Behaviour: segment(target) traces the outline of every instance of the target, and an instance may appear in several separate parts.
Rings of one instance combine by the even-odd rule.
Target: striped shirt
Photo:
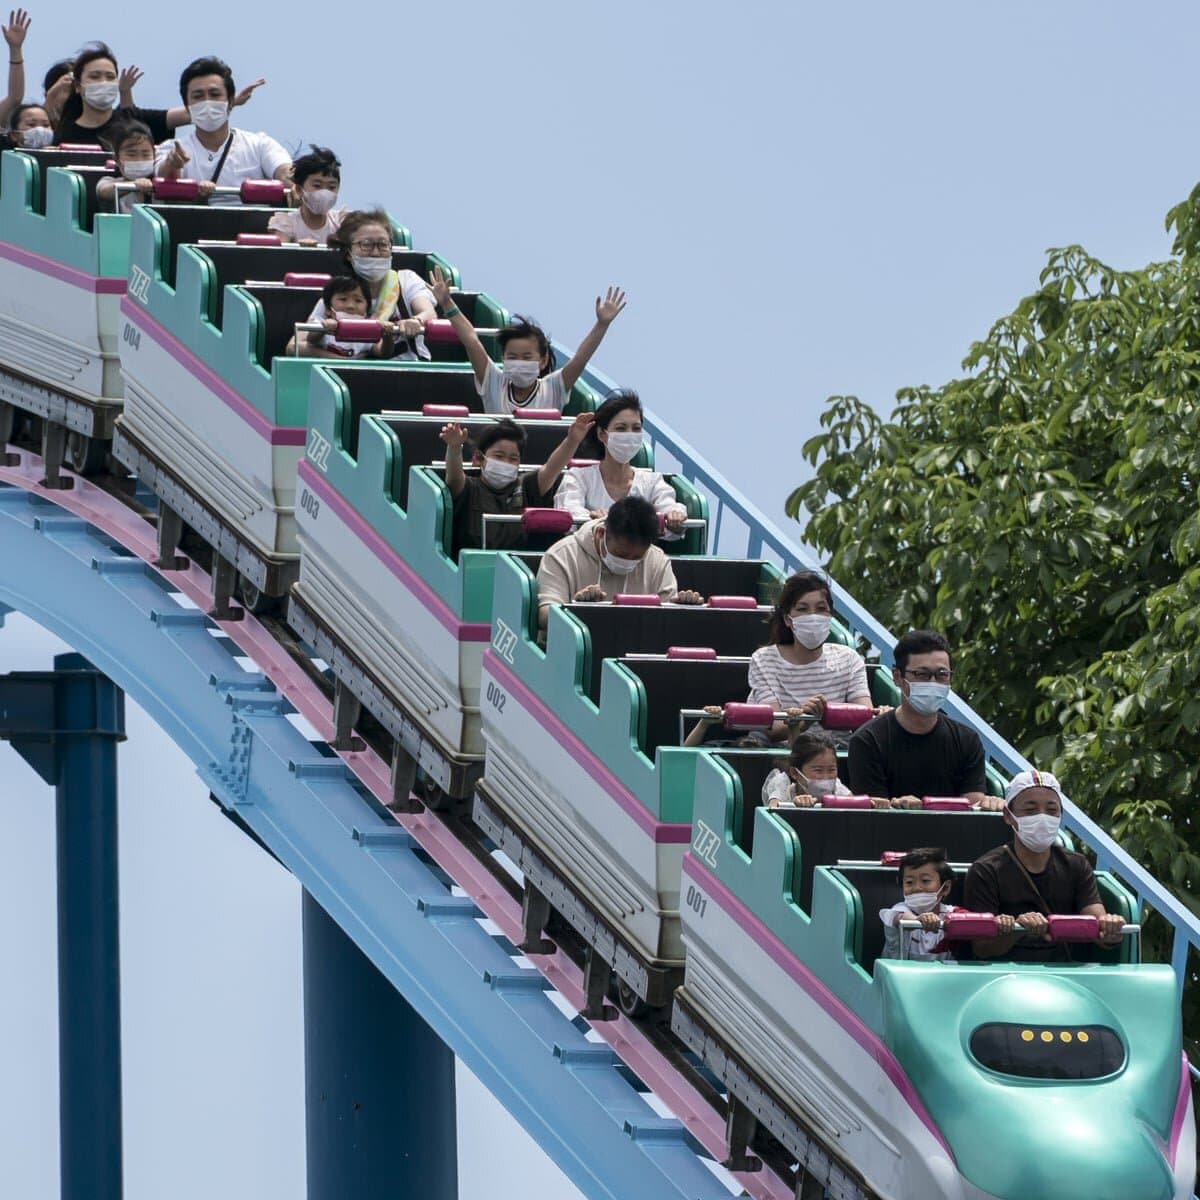
[[[765,646],[754,652],[749,665],[749,703],[772,704],[778,711],[800,706],[807,697],[819,694],[831,702],[843,702],[870,695],[864,660],[851,647],[825,642],[820,658],[809,664],[793,664],[782,658],[777,645]]]

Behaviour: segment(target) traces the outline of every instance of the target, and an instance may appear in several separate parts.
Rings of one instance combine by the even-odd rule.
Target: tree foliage
[[[816,473],[789,496],[788,513],[805,522],[805,539],[828,555],[831,572],[892,627],[927,626],[945,631],[955,648],[959,688],[980,712],[1035,762],[1060,772],[1071,795],[1200,913],[1200,838],[1192,814],[1200,788],[1200,399],[1200,186],[1166,218],[1176,238],[1170,259],[1133,271],[1116,271],[1075,246],[1051,251],[1037,289],[969,349],[961,377],[941,386],[904,389],[887,421],[850,395],[831,397],[819,433],[802,448]]]

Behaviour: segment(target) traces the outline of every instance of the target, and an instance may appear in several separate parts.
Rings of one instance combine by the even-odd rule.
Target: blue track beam
[[[419,1197],[423,1200],[457,1200],[455,1065],[453,1053],[307,891],[303,898],[304,994],[308,1200],[393,1200],[397,1197]]]
[[[56,792],[61,1200],[122,1200],[122,1135],[117,802],[117,742],[124,739],[124,705],[121,691],[79,654],[57,655],[54,672],[22,672],[0,677],[0,732]]]

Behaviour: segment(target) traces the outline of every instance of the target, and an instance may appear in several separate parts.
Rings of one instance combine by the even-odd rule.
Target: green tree
[[[1136,271],[1116,271],[1075,246],[1051,251],[1038,288],[969,349],[962,376],[939,388],[905,388],[887,421],[852,396],[833,396],[804,454],[816,473],[789,496],[788,513],[804,522],[804,538],[827,555],[831,572],[892,627],[933,626],[952,638],[962,690],[981,714],[1034,761],[1061,771],[1071,795],[1194,909],[1200,913],[1200,833],[1192,814],[1200,787],[1200,428],[1200,186],[1166,218],[1175,238],[1171,258]]]

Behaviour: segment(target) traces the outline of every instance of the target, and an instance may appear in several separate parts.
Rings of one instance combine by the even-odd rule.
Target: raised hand
[[[620,288],[610,286],[607,290],[604,298],[596,297],[595,309],[597,321],[606,326],[610,324],[623,309],[626,303],[625,294]]]
[[[172,143],[172,148],[162,163],[160,169],[164,175],[177,174],[189,160],[190,157],[177,140]]]
[[[265,78],[260,78],[240,89],[234,97],[231,103],[231,107],[237,107],[246,104],[256,89],[266,84]]]
[[[30,26],[31,19],[25,9],[17,9],[10,12],[8,24],[2,27],[3,36],[11,51],[15,53],[22,48]]]
[[[118,80],[120,92],[119,103],[122,108],[128,108],[133,106],[133,89],[144,75],[143,71],[135,65],[131,65],[121,70]]]
[[[450,283],[445,276],[440,266],[434,265],[429,277],[429,285],[438,306],[444,308],[452,306]]]
[[[567,432],[567,439],[573,447],[577,447],[586,436],[594,423],[594,414],[590,412],[582,412],[577,414]]]
[[[466,428],[460,424],[452,422],[443,426],[439,434],[440,439],[449,447],[461,449],[467,440],[468,436]]]

